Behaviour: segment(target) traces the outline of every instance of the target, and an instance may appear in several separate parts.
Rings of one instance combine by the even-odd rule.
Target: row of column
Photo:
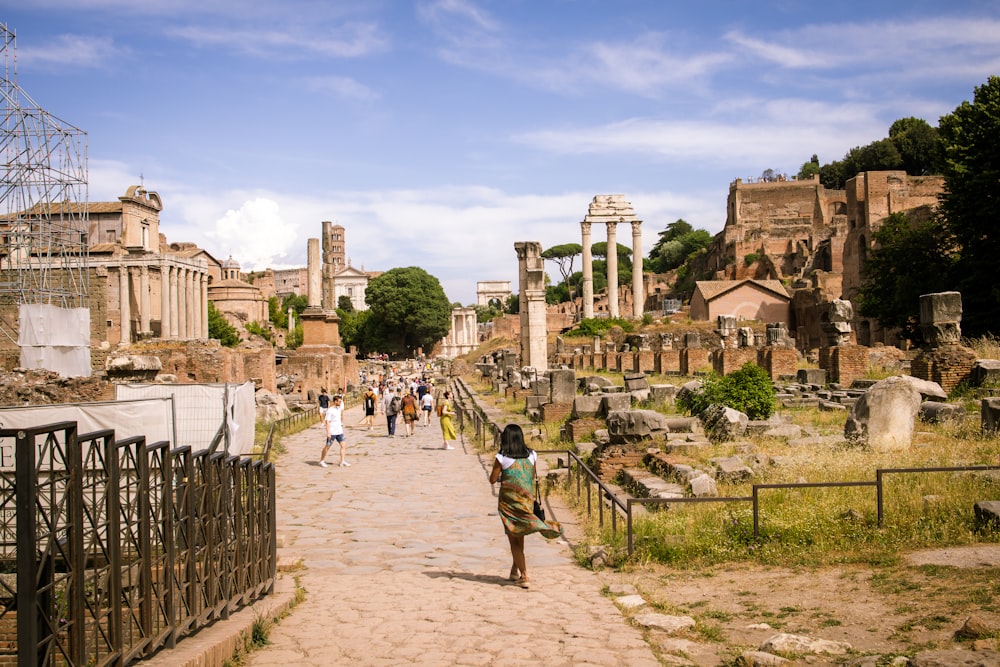
[[[161,339],[208,339],[207,299],[208,276],[205,271],[184,267],[161,264],[160,268],[160,295]],[[133,321],[131,309],[133,291],[138,283],[139,327],[137,333],[151,335],[151,294],[149,266],[119,266],[119,296],[121,327],[121,342],[131,342]]]
[[[613,319],[619,317],[617,236],[617,222],[610,221],[605,223],[607,232],[607,271],[609,314]],[[642,317],[644,301],[642,271],[642,258],[643,260],[641,221],[631,220],[632,232],[633,269],[632,276],[633,316],[636,320]],[[585,221],[580,223],[582,235],[583,281],[583,318],[594,318],[593,265],[591,246],[591,222]]]

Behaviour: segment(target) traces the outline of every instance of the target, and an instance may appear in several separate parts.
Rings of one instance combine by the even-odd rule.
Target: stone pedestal
[[[700,347],[694,348],[682,348],[680,357],[681,365],[680,372],[685,375],[693,375],[695,371],[700,370],[709,365],[709,357],[708,350]]]
[[[679,374],[681,369],[680,350],[672,349],[665,349],[654,355],[654,372],[661,374],[675,373]]]
[[[784,347],[766,347],[759,354],[759,364],[769,375],[773,381],[785,378],[795,378],[798,370],[798,354],[795,349]]]
[[[921,379],[937,382],[945,392],[949,393],[960,383],[964,381],[971,382],[972,370],[977,360],[977,356],[971,349],[957,345],[943,345],[920,353],[911,363],[911,375]]]
[[[654,372],[655,366],[655,356],[653,351],[649,350],[641,350],[635,354],[635,362],[633,370],[637,372]]]
[[[716,373],[720,375],[726,375],[733,371],[738,369],[744,365],[748,361],[756,363],[757,357],[757,351],[753,348],[738,348],[734,349],[722,349],[716,350],[713,356],[713,368]]]
[[[819,366],[826,371],[830,382],[848,386],[856,379],[864,378],[870,368],[867,346],[851,345],[841,345],[839,346],[821,348],[819,352]]]

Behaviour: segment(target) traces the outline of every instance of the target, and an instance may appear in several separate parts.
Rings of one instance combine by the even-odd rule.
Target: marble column
[[[208,320],[207,316],[208,294],[207,290],[209,281],[209,276],[204,272],[201,277],[201,302],[200,309],[201,327],[200,338],[204,340],[208,340]]]
[[[140,314],[140,323],[139,330],[140,334],[148,334],[150,331],[150,296],[149,273],[148,267],[144,265],[139,268],[140,288],[139,287]]]
[[[178,339],[185,340],[188,338],[187,333],[187,306],[188,294],[186,289],[187,283],[187,269],[178,268],[178,278],[177,282],[178,288]]]
[[[186,272],[185,284],[187,325],[185,333],[185,338],[189,340],[195,338],[195,314],[194,306],[195,302],[194,285],[194,271],[189,268]]]
[[[180,303],[178,281],[179,283],[179,269],[176,267],[170,267],[170,276],[169,280],[171,308],[170,309],[170,319],[171,339],[179,339],[181,334],[180,325]]]
[[[119,267],[119,293],[120,315],[120,343],[131,343],[131,320],[130,303],[129,268],[123,265]]]
[[[643,274],[642,270],[643,260],[642,240],[641,221],[637,220],[631,221],[632,231],[632,255],[633,263],[632,282],[633,304],[633,317],[636,319],[641,319],[644,311],[644,297]]]
[[[170,271],[168,266],[164,264],[160,266],[160,319],[161,323],[160,334],[160,339],[167,339],[171,337],[170,320],[170,286],[169,279]]]
[[[607,277],[607,286],[609,313],[610,318],[619,318],[618,287],[618,270],[617,239],[616,230],[617,222],[606,222],[607,230],[607,244],[606,255]]]
[[[594,318],[593,272],[592,247],[591,234],[591,222],[581,222],[582,242],[582,318]]]

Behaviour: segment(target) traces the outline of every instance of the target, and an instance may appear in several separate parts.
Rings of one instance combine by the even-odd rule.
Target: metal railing
[[[16,655],[18,665],[127,665],[156,652],[273,590],[276,571],[275,471],[273,464],[183,447],[171,449],[166,441],[147,445],[143,436],[118,441],[111,430],[78,435],[76,422],[65,422],[32,428],[0,430],[0,446],[15,448],[15,468],[0,470],[0,566],[0,631],[16,629],[16,646],[0,643],[0,663]]]
[[[754,539],[760,539],[760,496],[762,492],[777,489],[858,487],[873,487],[876,491],[877,524],[880,529],[884,524],[884,476],[892,474],[914,474],[938,472],[963,472],[1000,470],[1000,466],[982,465],[948,467],[876,469],[875,481],[809,482],[753,484],[750,496],[654,498],[620,497],[587,466],[577,454],[569,450],[536,450],[540,453],[565,455],[569,472],[567,483],[571,490],[575,489],[577,503],[581,503],[581,495],[586,494],[585,506],[588,519],[593,517],[595,494],[599,527],[604,528],[605,509],[610,510],[612,535],[617,537],[619,513],[625,518],[628,555],[634,554],[634,506],[645,506],[700,503],[752,503]],[[503,427],[491,419],[465,383],[459,378],[454,383],[456,408],[460,416],[472,425],[472,437],[483,446],[498,441],[498,436]]]

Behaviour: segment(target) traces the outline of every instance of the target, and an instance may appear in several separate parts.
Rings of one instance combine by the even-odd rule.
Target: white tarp
[[[8,429],[27,428],[65,421],[77,421],[79,434],[106,429],[113,429],[118,440],[136,436],[145,436],[147,444],[163,441],[174,443],[173,420],[173,411],[170,399],[155,398],[153,399],[33,406],[8,407],[0,408],[0,428]],[[0,447],[0,468],[6,469],[14,465],[13,443],[5,444]]]
[[[46,304],[20,304],[19,309],[19,329],[20,365],[25,368],[52,370],[65,377],[89,377],[91,373],[90,340],[90,310],[86,308],[63,308]]]
[[[172,398],[174,402],[177,438],[177,446],[191,446],[195,451],[209,447],[225,418],[229,433],[229,453],[236,455],[249,454],[253,451],[256,413],[254,383],[248,382],[241,385],[231,384],[126,384],[116,385],[116,399],[121,400],[145,398]],[[225,445],[221,444],[218,449],[223,452]]]

